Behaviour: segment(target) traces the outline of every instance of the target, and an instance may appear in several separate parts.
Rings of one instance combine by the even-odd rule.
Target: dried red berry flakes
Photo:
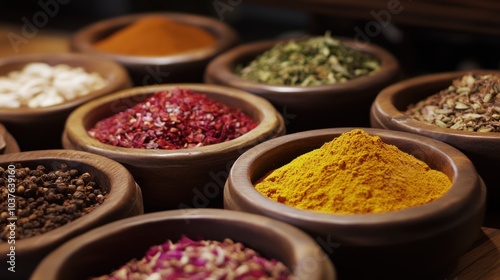
[[[232,140],[248,132],[257,126],[257,122],[253,120],[239,109],[233,108],[209,98],[205,94],[196,93],[188,89],[177,88],[172,90],[159,92],[131,108],[100,121],[89,131],[89,135],[103,143],[120,147],[154,149],[180,149],[204,146]]]

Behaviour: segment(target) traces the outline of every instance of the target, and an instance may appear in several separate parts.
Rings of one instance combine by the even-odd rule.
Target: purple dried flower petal
[[[240,243],[236,243],[227,238],[223,242],[207,240],[194,241],[184,236],[175,245],[170,241],[161,245],[152,246],[141,260],[132,260],[124,266],[108,276],[102,276],[94,279],[104,280],[115,279],[145,279],[154,274],[151,278],[160,277],[164,279],[235,279],[239,280],[246,279],[294,279],[284,264],[274,259],[268,260],[258,255],[254,250],[246,248]]]

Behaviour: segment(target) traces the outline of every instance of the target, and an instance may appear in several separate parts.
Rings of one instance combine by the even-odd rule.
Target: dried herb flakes
[[[380,68],[380,64],[377,59],[367,54],[353,49],[344,43],[331,37],[328,32],[324,36],[305,39],[297,41],[292,40],[285,43],[279,43],[272,48],[262,54],[245,66],[237,66],[236,73],[241,77],[252,81],[274,85],[301,86],[315,86],[333,84],[344,82],[349,80],[368,75]]]

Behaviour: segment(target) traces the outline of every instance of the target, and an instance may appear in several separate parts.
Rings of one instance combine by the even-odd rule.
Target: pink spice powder
[[[211,99],[205,95],[194,92],[188,89],[177,89],[159,92],[133,107],[96,123],[95,127],[89,130],[89,135],[103,143],[120,147],[152,149],[179,149],[197,147],[224,142],[234,139],[248,132],[257,126],[257,123],[239,109],[230,107]]]

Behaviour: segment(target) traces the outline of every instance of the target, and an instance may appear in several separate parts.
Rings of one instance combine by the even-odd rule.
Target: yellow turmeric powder
[[[427,164],[400,150],[396,146],[383,143],[379,136],[372,136],[360,129],[356,129],[341,135],[330,142],[326,143],[320,148],[299,156],[288,164],[272,172],[256,184],[256,189],[266,196],[276,201],[301,209],[340,214],[361,214],[387,212],[425,204],[439,198],[451,188],[451,180],[442,172],[430,169]]]

